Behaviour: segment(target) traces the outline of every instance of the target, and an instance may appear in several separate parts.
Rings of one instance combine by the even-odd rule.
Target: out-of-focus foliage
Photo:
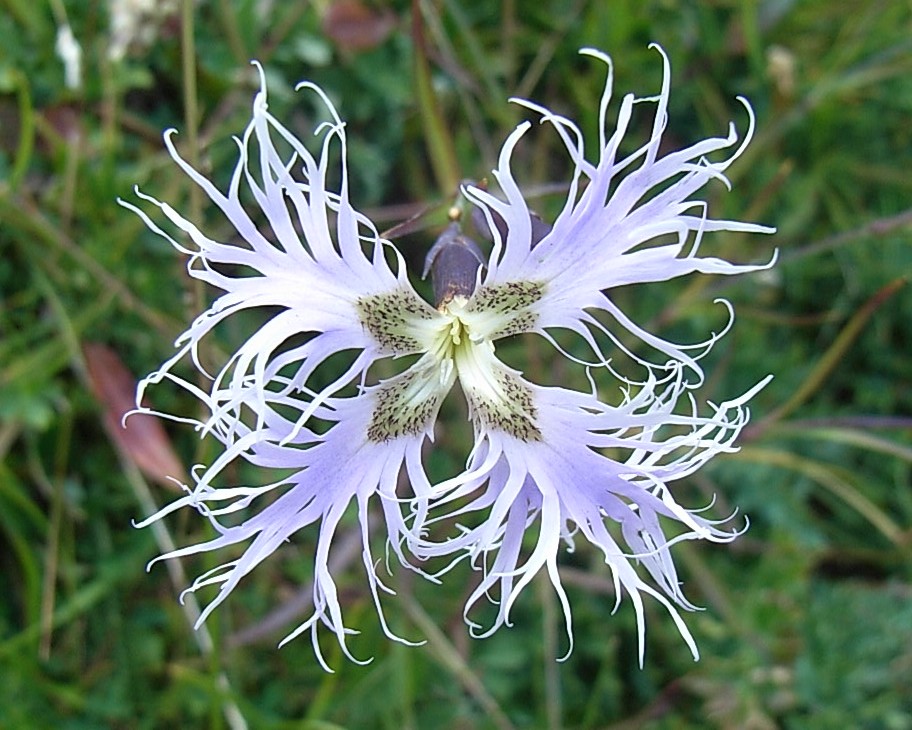
[[[286,3],[251,0],[154,3],[120,57],[112,58],[111,9],[105,2],[0,2],[0,629],[0,728],[243,727],[269,728],[402,727],[912,728],[912,285],[912,70],[912,8],[905,2],[585,0],[377,3],[361,0]],[[221,183],[227,182],[255,86],[251,57],[267,68],[273,112],[302,136],[315,122],[308,100],[292,90],[304,78],[323,85],[348,123],[353,200],[384,227],[428,208],[418,230],[398,241],[416,271],[452,197],[451,177],[482,179],[494,164],[501,140],[523,116],[507,97],[527,96],[573,116],[594,136],[604,69],[576,55],[580,46],[600,47],[616,60],[616,95],[658,88],[661,67],[651,41],[662,43],[674,65],[668,138],[684,144],[747,122],[735,95],[748,96],[758,116],[756,140],[731,171],[735,191],[712,190],[713,213],[778,226],[776,237],[707,237],[703,245],[739,261],[763,261],[778,247],[781,262],[766,274],[724,281],[707,279],[613,293],[627,311],[669,336],[693,341],[721,323],[716,295],[734,302],[738,324],[714,353],[704,397],[717,400],[742,391],[771,371],[777,378],[756,400],[742,449],[679,486],[684,503],[715,502],[719,515],[736,506],[751,517],[751,529],[729,548],[687,543],[676,548],[689,597],[707,610],[687,617],[704,655],[695,665],[668,618],[651,606],[645,669],[637,668],[634,614],[627,604],[611,616],[615,596],[598,556],[583,546],[563,560],[575,615],[576,650],[562,665],[561,624],[549,590],[529,591],[515,609],[515,627],[484,641],[469,641],[460,614],[469,572],[456,570],[442,588],[396,573],[389,613],[398,632],[430,640],[423,649],[393,645],[381,636],[357,563],[340,578],[352,624],[364,630],[352,647],[374,663],[359,668],[327,652],[338,673],[320,671],[305,641],[274,649],[288,623],[272,619],[278,606],[292,610],[306,581],[313,535],[304,534],[256,572],[207,623],[213,646],[191,631],[176,596],[186,579],[160,566],[143,571],[170,535],[130,526],[174,494],[110,427],[116,418],[95,342],[111,347],[130,371],[144,374],[170,354],[174,338],[208,293],[190,285],[177,254],[116,203],[136,185],[180,208],[217,236],[228,232],[163,152],[161,130],[177,127],[179,149]],[[568,168],[552,134],[534,133],[517,153],[513,166],[546,217],[556,212]],[[65,22],[82,48],[81,85],[68,89],[55,42]],[[430,458],[442,476],[457,466],[469,430],[455,421]],[[167,426],[175,450],[188,466],[211,456],[191,431]],[[519,342],[509,358],[547,381],[548,366],[529,343]],[[205,523],[184,514],[167,523],[179,543],[204,537]],[[154,394],[161,409],[191,413],[196,405],[165,389]],[[227,327],[214,347],[230,352],[238,335]],[[170,446],[153,430],[151,452]]]

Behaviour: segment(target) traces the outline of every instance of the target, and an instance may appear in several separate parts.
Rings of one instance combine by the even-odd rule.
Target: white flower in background
[[[141,523],[146,524],[188,505],[210,519],[216,537],[161,557],[166,559],[245,543],[241,556],[198,578],[191,588],[220,585],[201,622],[248,573],[305,525],[319,526],[314,567],[314,614],[285,640],[310,629],[318,658],[317,626],[327,625],[350,657],[337,589],[327,563],[331,544],[346,508],[355,501],[363,537],[363,563],[384,631],[396,640],[382,616],[379,578],[368,536],[368,501],[377,494],[390,547],[402,563],[444,556],[448,566],[466,557],[484,574],[465,611],[486,595],[500,604],[491,632],[509,621],[510,607],[534,575],[545,568],[560,597],[570,634],[570,609],[556,565],[560,544],[580,534],[600,549],[616,580],[618,602],[626,592],[637,611],[643,653],[643,593],[666,605],[696,657],[696,646],[673,606],[686,607],[668,548],[681,539],[731,540],[738,534],[677,503],[669,486],[731,446],[747,419],[746,402],[763,384],[700,415],[692,392],[703,380],[698,360],[718,338],[687,348],[653,336],[627,318],[605,293],[616,286],[660,281],[695,272],[731,274],[763,268],[697,255],[701,237],[708,231],[770,232],[760,225],[709,219],[705,204],[692,196],[737,158],[753,131],[753,113],[745,141],[739,144],[735,131],[660,157],[669,91],[669,65],[663,53],[664,81],[658,97],[623,97],[614,133],[606,133],[611,62],[600,53],[585,51],[608,64],[609,78],[601,102],[597,161],[586,161],[581,134],[572,122],[522,100],[560,134],[575,169],[567,202],[551,228],[531,215],[509,167],[511,153],[530,125],[524,122],[507,139],[494,175],[504,198],[470,187],[465,196],[482,211],[495,241],[484,259],[454,221],[429,258],[434,277],[435,306],[421,299],[407,279],[401,255],[348,200],[344,126],[322,91],[305,82],[323,101],[332,119],[317,129],[323,145],[315,156],[267,111],[265,80],[253,102],[253,119],[238,143],[241,157],[224,194],[179,157],[168,134],[165,143],[177,163],[204,190],[237,231],[238,242],[215,242],[166,204],[141,194],[194,243],[192,249],[170,240],[190,258],[189,274],[224,291],[178,341],[178,352],[139,387],[168,379],[197,395],[211,415],[196,427],[223,443],[223,452],[210,466],[197,470],[194,490]],[[536,385],[497,359],[495,342],[518,333],[538,333],[558,357],[568,356],[551,336],[555,328],[577,332],[592,352],[589,392]],[[458,381],[469,405],[475,439],[464,473],[432,487],[422,463],[421,446],[431,439],[440,403]],[[198,343],[220,323],[248,309],[264,309],[272,316],[222,365],[206,391],[171,371],[187,354],[199,370]],[[635,104],[656,105],[649,143],[624,158],[617,155]],[[225,468],[239,457],[273,475],[263,486],[215,486]],[[602,350],[610,343],[638,361],[645,376],[639,382],[617,375]],[[622,346],[617,330],[625,330],[662,356],[653,364]],[[623,387],[623,402],[611,406],[599,398],[595,377]],[[377,382],[374,365],[412,355],[399,374]],[[143,213],[130,205],[154,231],[171,238]],[[534,530],[534,547],[524,555],[523,537]],[[713,163],[706,156],[729,149],[728,159]],[[453,527],[448,539],[432,540],[442,526]],[[350,356],[346,368],[334,365],[339,352]],[[338,167],[330,162],[335,144],[342,157]],[[396,488],[405,474],[411,491]],[[466,515],[474,526],[452,524]]]
[[[108,58],[116,62],[122,60],[132,48],[145,48],[153,44],[164,20],[178,11],[178,0],[109,0],[110,30],[108,49]]]
[[[66,87],[72,90],[80,89],[82,81],[82,49],[75,37],[69,24],[64,21],[58,28],[55,46],[56,53],[63,63],[65,83]]]

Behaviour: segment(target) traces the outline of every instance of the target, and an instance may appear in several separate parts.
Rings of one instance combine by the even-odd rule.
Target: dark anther
[[[436,241],[426,257],[422,279],[430,272],[432,281],[435,307],[439,307],[457,296],[469,297],[475,289],[479,269],[484,262],[482,253],[474,241],[463,235],[460,226],[457,222],[452,222]]]

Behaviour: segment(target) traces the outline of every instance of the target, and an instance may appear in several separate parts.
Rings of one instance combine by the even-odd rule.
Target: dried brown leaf
[[[170,440],[158,418],[144,414],[133,414],[124,423],[123,416],[135,408],[135,396],[136,380],[113,349],[99,343],[84,343],[83,348],[91,390],[103,408],[103,424],[111,439],[123,455],[138,467],[143,474],[158,483],[173,489],[178,487],[171,478],[187,483],[186,471],[171,445]]]
[[[389,8],[377,9],[369,7],[359,0],[336,0],[329,5],[322,22],[324,32],[343,52],[356,52],[368,50],[377,46],[387,38],[395,26],[397,18]]]

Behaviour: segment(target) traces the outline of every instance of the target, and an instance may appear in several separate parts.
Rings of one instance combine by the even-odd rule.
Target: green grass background
[[[1,0],[0,28],[0,728],[310,728],[912,728],[912,285],[912,7],[907,1],[747,0],[573,0],[383,3],[181,0],[116,62],[109,59],[110,16],[106,2]],[[732,279],[702,278],[616,294],[629,314],[671,338],[698,340],[721,322],[714,296],[729,297],[739,314],[734,330],[714,351],[702,397],[718,402],[741,392],[769,372],[777,377],[755,400],[740,454],[720,458],[679,488],[679,500],[697,506],[717,494],[719,514],[736,505],[751,518],[751,530],[730,547],[686,543],[675,548],[688,597],[706,610],[686,617],[704,656],[695,664],[666,614],[649,606],[645,668],[638,668],[633,610],[626,602],[614,616],[610,581],[597,553],[582,544],[564,562],[574,612],[576,650],[564,664],[561,617],[546,583],[529,588],[515,609],[515,626],[481,642],[469,639],[459,616],[471,575],[457,570],[441,588],[396,573],[387,611],[397,631],[429,642],[418,649],[391,644],[380,633],[357,561],[338,575],[358,656],[375,658],[366,668],[346,662],[328,639],[323,646],[337,673],[322,672],[305,637],[277,651],[284,627],[271,624],[272,612],[293,604],[309,578],[314,533],[307,530],[249,577],[207,623],[212,645],[193,633],[175,596],[187,581],[161,566],[143,571],[168,535],[130,525],[175,495],[118,450],[103,426],[104,402],[90,390],[84,345],[103,342],[138,377],[171,355],[173,340],[209,295],[189,282],[178,254],[114,201],[139,185],[220,236],[228,230],[162,150],[161,130],[176,126],[180,150],[221,184],[227,182],[254,89],[249,59],[258,58],[268,70],[271,110],[301,136],[311,129],[313,105],[292,89],[303,78],[323,85],[348,123],[353,201],[386,228],[427,207],[420,231],[398,241],[414,270],[438,231],[456,179],[487,175],[504,137],[523,116],[508,96],[531,97],[575,118],[593,140],[604,69],[576,53],[589,45],[613,55],[617,94],[656,92],[662,67],[649,42],[662,43],[674,67],[667,144],[683,145],[747,121],[735,95],[747,96],[757,113],[757,139],[730,171],[735,190],[709,189],[712,214],[773,224],[776,236],[707,235],[703,250],[741,261],[764,261],[778,247],[781,262],[769,273]],[[517,153],[513,168],[546,217],[556,212],[569,168],[552,135],[535,132]],[[66,20],[83,48],[82,85],[69,90],[54,49],[57,29]],[[450,417],[429,462],[439,475],[457,466],[470,428]],[[169,423],[167,433],[184,465],[212,458],[213,446]],[[164,523],[178,545],[206,537],[204,522],[189,512]],[[543,344],[520,343],[512,358],[532,373],[549,369]],[[198,406],[178,392],[158,389],[155,406],[192,414]],[[213,359],[239,344],[243,328],[226,328],[211,346]],[[185,566],[191,576],[222,561],[208,555]],[[633,124],[641,143],[649,121],[641,114]],[[117,382],[114,370],[93,375],[96,382]]]

